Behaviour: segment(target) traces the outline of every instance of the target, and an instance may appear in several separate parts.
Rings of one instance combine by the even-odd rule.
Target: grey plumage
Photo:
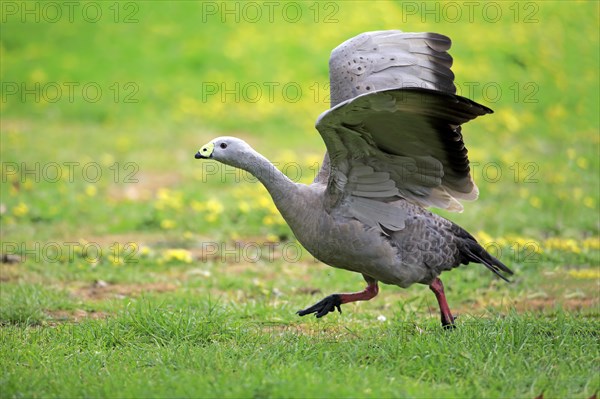
[[[428,205],[460,212],[463,208],[459,200],[476,200],[478,190],[470,174],[469,163],[460,125],[492,111],[486,107],[454,94],[452,59],[447,52],[451,43],[447,37],[432,33],[403,33],[399,31],[380,31],[364,33],[345,42],[333,50],[330,62],[331,97],[332,108],[318,118],[316,126],[324,141],[327,149],[321,170],[312,185],[293,183],[264,158],[243,141],[232,137],[218,137],[199,151],[196,158],[211,158],[249,171],[265,185],[282,215],[305,248],[318,259],[331,266],[361,273],[370,285],[363,293],[332,295],[299,314],[315,313],[319,318],[346,302],[371,299],[377,292],[377,281],[407,287],[414,283],[428,284],[439,299],[443,325],[453,324],[438,275],[442,272],[470,262],[481,263],[502,278],[512,273],[508,267],[485,251],[470,234],[452,222],[425,209]]]

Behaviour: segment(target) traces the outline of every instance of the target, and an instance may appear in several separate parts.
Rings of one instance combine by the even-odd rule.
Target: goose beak
[[[205,159],[212,158],[214,149],[214,143],[209,143],[198,150],[198,151],[195,155],[195,159]]]

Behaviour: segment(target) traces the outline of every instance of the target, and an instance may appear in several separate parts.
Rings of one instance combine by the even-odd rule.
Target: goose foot
[[[447,329],[451,329],[455,328],[454,322],[455,318],[450,311],[447,301],[445,296],[444,289],[442,282],[438,277],[430,284],[429,288],[434,292],[440,308],[442,328]]]
[[[442,316],[441,320],[443,328],[448,330],[455,329],[456,327],[455,323],[454,325],[454,320],[458,317],[456,316],[450,315],[450,318],[448,319],[444,318],[444,316]]]
[[[304,316],[308,314],[315,313],[316,318],[320,318],[331,312],[334,312],[336,308],[341,314],[341,308],[342,300],[340,294],[332,294],[315,304],[305,309],[297,311],[297,315]]]

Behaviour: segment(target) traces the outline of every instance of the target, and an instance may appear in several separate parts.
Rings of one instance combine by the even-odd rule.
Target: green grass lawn
[[[1,140],[2,173],[0,211],[2,261],[0,271],[0,397],[500,397],[589,398],[600,390],[600,211],[598,2],[494,2],[489,4],[402,2],[296,2],[275,4],[271,14],[262,2],[84,2],[70,12],[62,2],[31,2],[29,15],[21,2],[2,2],[0,18]],[[384,287],[373,301],[344,306],[343,312],[320,319],[296,317],[295,312],[332,293],[363,289],[362,277],[318,263],[298,244],[272,204],[266,191],[246,173],[192,158],[199,147],[218,135],[234,135],[245,139],[296,181],[311,182],[325,149],[313,123],[328,106],[327,62],[331,49],[359,32],[386,29],[440,32],[451,37],[458,91],[496,111],[462,128],[481,197],[459,214],[439,212],[470,231],[517,273],[508,285],[477,264],[442,275],[451,309],[459,315],[455,331],[442,330],[434,297],[426,286]]]

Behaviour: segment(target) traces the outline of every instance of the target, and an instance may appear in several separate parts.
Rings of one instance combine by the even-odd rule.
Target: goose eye
[[[221,143],[220,146],[221,149],[223,149],[227,148],[227,144],[225,143]]]

